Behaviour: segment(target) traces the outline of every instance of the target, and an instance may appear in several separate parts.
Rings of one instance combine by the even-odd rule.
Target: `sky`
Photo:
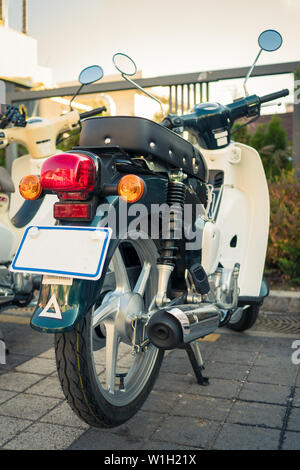
[[[82,68],[95,63],[102,66],[106,75],[115,73],[112,63],[112,55],[116,52],[124,52],[132,56],[145,77],[228,68],[251,65],[258,51],[257,37],[263,30],[271,28],[279,30],[283,37],[283,46],[274,53],[264,52],[260,57],[259,64],[300,60],[299,39],[300,0],[253,0],[246,2],[239,0],[146,0],[28,0],[28,34],[38,40],[39,64],[53,69],[54,80],[58,83],[76,79]],[[9,26],[15,29],[21,29],[21,0],[9,0]]]

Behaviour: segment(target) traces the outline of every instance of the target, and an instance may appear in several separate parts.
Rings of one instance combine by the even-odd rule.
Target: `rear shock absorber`
[[[175,175],[171,175],[168,185],[167,198],[167,205],[170,207],[167,231],[162,230],[162,247],[160,251],[160,257],[157,266],[159,276],[158,281],[158,290],[156,298],[156,304],[159,308],[170,300],[166,296],[169,279],[175,265],[176,255],[179,249],[175,240],[180,240],[182,236],[183,220],[183,214],[185,198],[186,187],[182,180],[184,175],[181,172]]]

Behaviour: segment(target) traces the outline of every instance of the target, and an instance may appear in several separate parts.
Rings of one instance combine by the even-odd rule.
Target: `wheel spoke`
[[[94,313],[93,320],[93,328],[95,328],[102,322],[117,311],[119,307],[120,300],[119,297],[116,297],[111,300],[106,302],[96,309]]]
[[[106,383],[108,391],[112,394],[114,394],[115,390],[116,367],[118,350],[119,340],[115,326],[113,321],[105,321],[106,333]]]
[[[146,261],[145,261],[143,265],[143,267],[140,274],[135,286],[133,292],[140,294],[142,296],[144,295],[146,287],[149,277],[151,269],[151,263]]]
[[[126,267],[119,249],[116,249],[116,250],[112,259],[113,270],[115,275],[116,286],[116,290],[120,292],[130,292],[131,288],[129,280],[127,273]]]

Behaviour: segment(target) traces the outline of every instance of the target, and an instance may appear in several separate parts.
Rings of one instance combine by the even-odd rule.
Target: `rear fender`
[[[104,279],[114,252],[123,237],[118,226],[113,232],[102,273],[101,279],[95,281],[91,281],[73,278],[72,285],[50,284],[41,284],[40,293],[38,303],[31,320],[31,327],[41,332],[54,333],[59,333],[72,330],[98,300],[103,284]],[[161,204],[165,202],[167,179],[160,176],[154,176],[142,175],[143,178],[146,183],[147,190],[139,202],[145,205],[150,214],[151,204]],[[105,214],[98,208],[96,215],[89,226],[107,226],[107,214]],[[110,208],[114,208],[117,219],[119,220],[120,208],[118,196],[111,196],[106,198],[105,202]],[[131,219],[128,216],[128,225]]]

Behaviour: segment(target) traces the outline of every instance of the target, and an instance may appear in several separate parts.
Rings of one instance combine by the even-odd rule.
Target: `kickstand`
[[[188,355],[190,361],[197,380],[197,383],[200,385],[205,386],[209,385],[209,381],[208,377],[204,377],[201,372],[204,368],[198,344],[195,341],[194,343],[190,343],[185,345],[185,349]]]

